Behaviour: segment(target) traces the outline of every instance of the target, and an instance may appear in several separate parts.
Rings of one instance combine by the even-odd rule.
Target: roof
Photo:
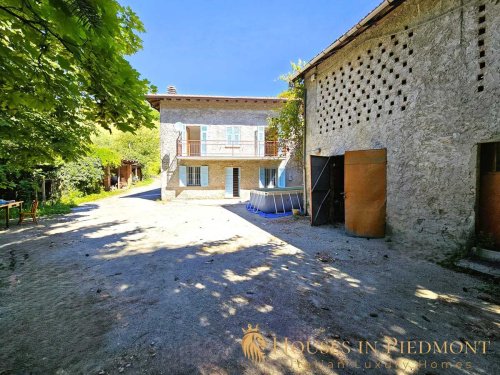
[[[318,54],[311,60],[298,72],[291,77],[293,81],[305,75],[310,70],[326,59],[335,54],[339,50],[351,42],[365,31],[387,15],[406,0],[385,0],[348,31],[335,41],[329,46]]]
[[[155,109],[159,109],[159,105],[162,100],[181,101],[188,101],[199,102],[203,101],[208,102],[225,102],[240,103],[238,102],[247,103],[251,102],[256,103],[283,103],[288,100],[284,98],[272,97],[262,97],[240,96],[224,96],[202,95],[192,95],[170,94],[149,94],[145,97]]]

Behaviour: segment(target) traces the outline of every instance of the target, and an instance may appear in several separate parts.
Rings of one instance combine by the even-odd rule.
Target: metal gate
[[[330,157],[314,156],[310,155],[311,195],[310,201],[311,203],[311,225],[315,226],[328,223],[330,214],[329,201],[329,197],[331,192],[330,187]]]

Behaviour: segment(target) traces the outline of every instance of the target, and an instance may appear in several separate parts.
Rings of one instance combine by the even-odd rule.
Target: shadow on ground
[[[446,374],[493,374],[500,357],[492,350],[478,356],[428,354],[424,357],[401,352],[395,345],[385,352],[383,344],[393,340],[456,341],[495,340],[498,336],[498,306],[476,298],[480,284],[474,279],[445,270],[431,263],[412,260],[389,250],[384,241],[349,238],[337,230],[309,227],[306,221],[289,218],[267,220],[246,212],[242,205],[230,205],[226,207],[146,203],[147,216],[133,217],[136,207],[120,206],[114,209],[121,214],[119,221],[106,211],[114,206],[114,200],[108,208],[79,212],[56,221],[10,233],[0,238],[0,342],[0,373],[114,373],[188,374],[359,374],[366,362],[374,368],[369,373],[397,374],[444,373],[441,368],[431,368],[431,362],[449,361],[453,366]],[[240,343],[248,324],[258,324],[266,344],[264,362],[254,363],[243,357]],[[380,349],[361,354],[358,343],[368,341]],[[473,369],[456,368],[456,362],[470,360]],[[156,190],[121,198],[144,198]],[[423,359],[429,364],[424,368],[417,362]]]

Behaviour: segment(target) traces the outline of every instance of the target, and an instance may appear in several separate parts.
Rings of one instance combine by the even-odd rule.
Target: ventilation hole
[[[406,30],[410,29],[408,28],[410,27],[406,25],[404,28]]]
[[[392,52],[391,52],[389,53],[389,57],[391,57],[395,54]]]
[[[406,85],[407,82],[405,78],[403,81],[402,79],[402,85]]]
[[[392,110],[389,110],[388,113],[390,116],[392,114]]]
[[[394,69],[392,67],[390,70],[389,68],[389,73],[393,73]]]
[[[399,79],[400,75],[398,74],[396,74],[395,77],[397,79]]]
[[[405,44],[401,47],[404,49],[405,49],[409,46],[406,44]]]
[[[480,85],[482,86],[479,86],[477,91],[480,92],[484,91],[484,86]]]
[[[401,109],[401,111],[405,111],[406,107],[404,106],[402,106]]]
[[[381,69],[385,69],[386,67],[386,66],[384,63],[381,67]]]
[[[479,16],[478,23],[484,23],[485,21],[485,16],[481,16],[480,18]]]
[[[386,49],[384,48],[382,48],[381,53],[385,53]]]
[[[376,116],[378,119],[380,116],[380,114],[378,112]]]
[[[409,68],[408,72],[411,73],[412,73],[412,68]]]
[[[381,47],[382,47],[383,44],[380,42],[378,46]]]
[[[389,99],[389,95],[387,94],[385,97],[386,100]]]
[[[397,56],[394,61],[397,63],[398,61],[399,63],[399,59]]]
[[[407,62],[405,61],[402,63],[403,67],[406,67],[407,66]]]
[[[388,88],[390,90],[392,90],[393,86],[391,85],[389,85]]]
[[[382,105],[379,105],[378,108],[380,110],[382,110]]]
[[[406,102],[407,100],[407,96],[404,96],[403,100]]]
[[[485,55],[485,51],[480,51],[479,56],[481,58],[483,58]]]
[[[400,42],[396,40],[394,43],[394,46],[397,46],[399,43]]]
[[[479,40],[478,43],[479,48],[480,47],[484,46],[484,40]]]
[[[408,55],[412,55],[413,53],[413,49],[410,49],[408,53],[410,54]]]
[[[482,35],[485,34],[485,30],[486,32],[485,28],[480,28],[478,32],[478,35]]]
[[[373,70],[371,70],[370,73],[372,75],[374,75],[375,71]]]
[[[392,35],[391,35],[390,39],[391,37],[391,40],[395,39],[396,35],[394,34]]]
[[[484,74],[480,74],[477,76],[477,80],[480,81],[484,79]]]
[[[485,5],[481,5],[478,7],[478,11],[480,12],[484,12],[485,10]]]
[[[411,31],[408,33],[408,37],[411,37],[409,38],[413,37],[414,34],[413,31]]]
[[[377,99],[374,99],[373,102],[375,105],[377,103]]]
[[[482,63],[481,61],[479,65],[480,69],[484,69],[485,67],[485,62],[483,61]]]
[[[394,101],[391,101],[390,104],[392,107],[394,105]]]

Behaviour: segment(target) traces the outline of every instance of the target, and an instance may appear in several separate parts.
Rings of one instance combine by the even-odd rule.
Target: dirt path
[[[406,249],[397,248],[382,240],[370,240],[345,237],[340,229],[309,226],[306,219],[289,218],[268,220],[246,212],[244,205],[207,201],[159,203],[157,186],[133,190],[128,196],[114,197],[82,206],[70,215],[44,220],[36,227],[30,224],[0,232],[0,374],[305,374],[492,374],[499,373],[500,358],[493,342],[499,337],[499,306],[491,302],[487,285],[475,278],[448,270],[429,262],[409,257]],[[485,354],[447,354],[411,355],[383,345],[384,339],[461,342],[490,341]],[[249,324],[258,324],[267,346],[263,363],[253,363],[244,357],[240,345],[243,333]],[[343,349],[326,348],[333,354],[310,354],[333,340],[343,344]],[[359,354],[359,341],[376,344],[377,350]],[[289,346],[302,347],[297,341],[311,344],[301,353]],[[456,369],[459,362],[470,362],[469,368]],[[453,368],[445,370],[441,368],[443,362],[450,362]],[[363,369],[366,364],[375,368]]]

